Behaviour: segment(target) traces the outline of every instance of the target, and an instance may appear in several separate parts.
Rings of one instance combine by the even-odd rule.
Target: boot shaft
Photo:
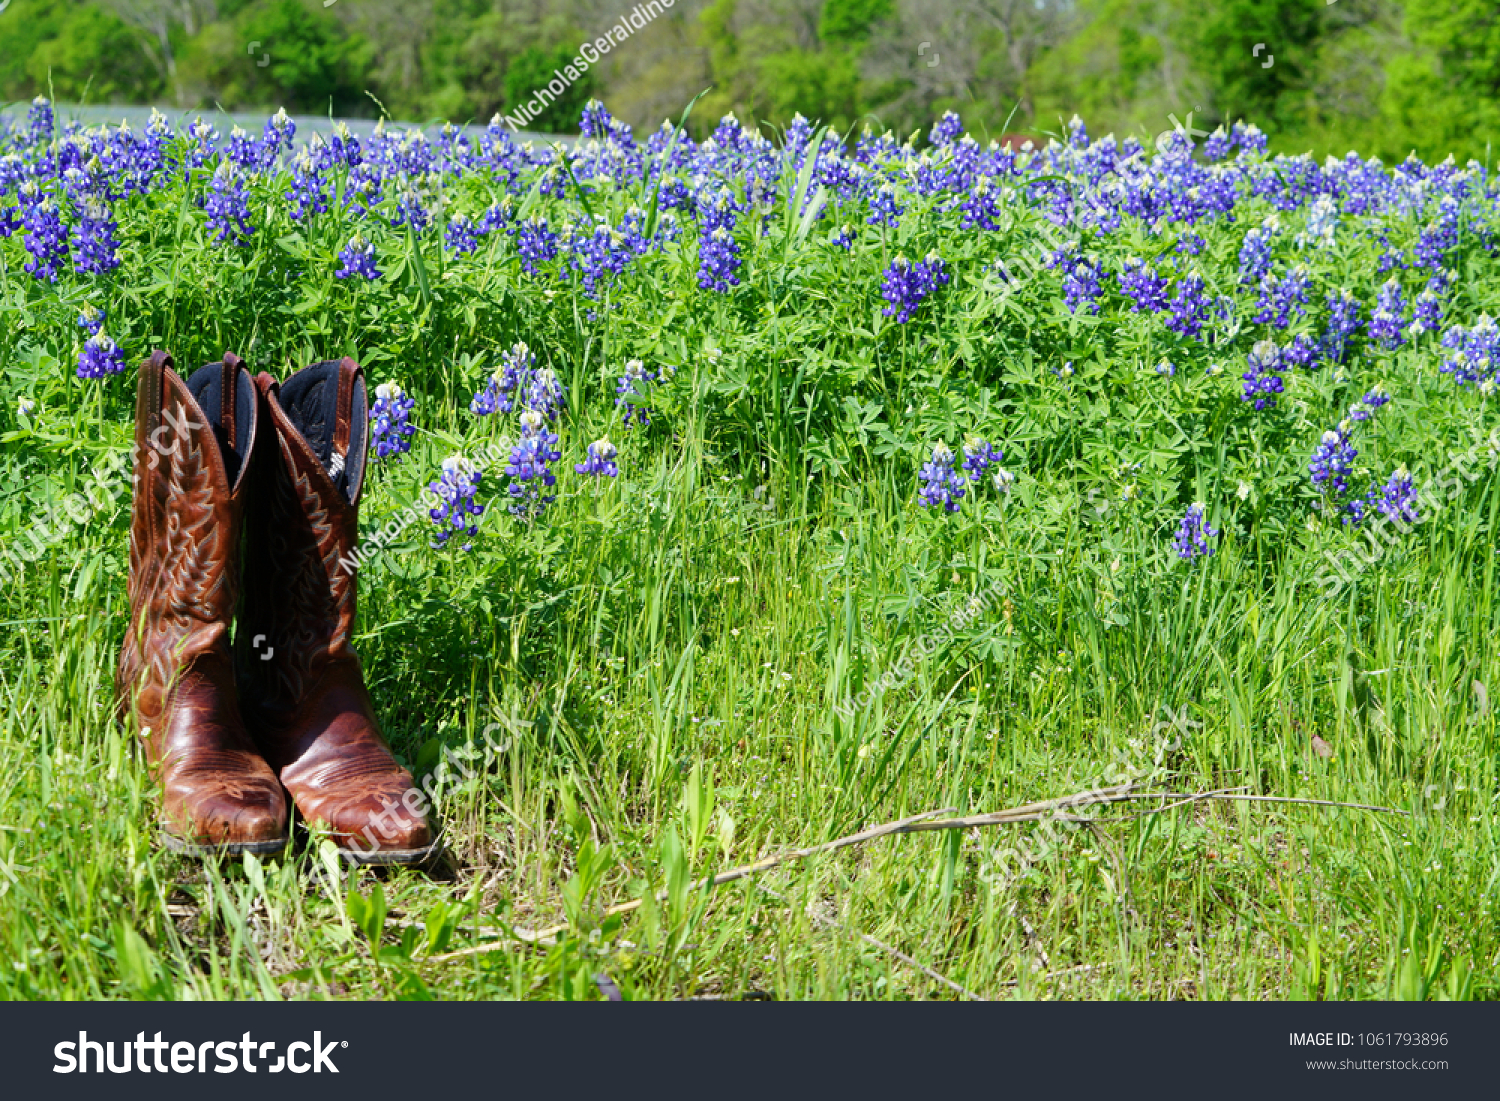
[[[139,726],[161,733],[178,682],[196,662],[211,670],[210,679],[221,679],[228,666],[228,636],[239,593],[239,548],[247,470],[258,429],[257,403],[253,385],[237,357],[227,352],[221,362],[203,366],[184,382],[166,352],[156,352],[141,368],[138,382],[128,598],[130,614],[116,680],[122,709],[134,708]]]
[[[255,381],[263,399],[265,440],[258,458],[248,507],[244,604],[236,640],[237,665],[246,706],[266,730],[278,728],[333,666],[349,665],[358,676],[358,659],[350,643],[358,608],[354,552],[358,535],[358,508],[367,458],[368,414],[366,386],[359,364],[347,359],[313,364],[278,384],[263,372]]]

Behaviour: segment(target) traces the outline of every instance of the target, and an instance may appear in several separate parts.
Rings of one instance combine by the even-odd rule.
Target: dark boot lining
[[[231,448],[221,421],[221,393],[223,369],[221,363],[215,362],[202,366],[187,379],[187,387],[207,418],[223,457],[229,488],[233,490],[249,456],[255,413],[255,399],[254,386],[247,372],[239,371],[236,375],[235,419],[237,430],[235,446]]]
[[[338,396],[339,362],[330,360],[317,363],[298,371],[279,386],[278,402],[295,429],[299,432],[342,494],[352,502],[354,489],[358,488],[365,449],[365,399],[363,378],[357,382],[352,407],[350,445],[340,469],[334,474],[333,442]]]

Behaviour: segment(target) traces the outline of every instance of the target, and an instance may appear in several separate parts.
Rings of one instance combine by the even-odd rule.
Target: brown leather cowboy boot
[[[157,351],[140,369],[136,412],[135,469],[128,591],[130,618],[117,670],[116,687],[121,717],[132,716],[162,790],[162,837],[168,848],[191,855],[279,852],[287,841],[287,806],[284,791],[244,728],[236,694],[228,632],[239,592],[239,547],[247,468],[257,432],[257,393],[239,359],[226,351],[222,362],[204,366],[183,383],[167,353]]]
[[[438,850],[425,817],[425,798],[390,752],[374,716],[358,657],[350,644],[356,613],[355,552],[360,500],[368,450],[367,388],[359,365],[347,358],[307,366],[279,385],[266,373],[258,375],[267,440],[249,505],[244,607],[235,642],[242,705],[250,731],[309,825],[330,830],[348,860],[373,864],[420,864]]]

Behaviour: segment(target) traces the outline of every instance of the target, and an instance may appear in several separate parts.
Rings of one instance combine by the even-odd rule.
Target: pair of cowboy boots
[[[438,851],[417,790],[382,738],[350,637],[355,621],[357,516],[368,451],[369,422],[366,385],[360,367],[350,358],[307,366],[279,385],[265,372],[253,378],[232,353],[182,379],[165,352],[157,352],[141,367],[136,406],[136,462],[128,589],[130,618],[116,676],[121,711],[131,716],[162,790],[162,840],[172,850],[196,856],[280,852],[289,838],[288,794],[308,826],[329,832],[349,861],[376,864],[422,863]],[[232,645],[230,624],[239,612]]]

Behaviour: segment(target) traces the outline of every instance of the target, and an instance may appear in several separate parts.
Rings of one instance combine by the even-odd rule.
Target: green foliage
[[[53,36],[37,42],[25,66],[34,88],[52,87],[58,97],[75,102],[148,102],[162,92],[162,84],[156,68],[136,37],[113,13],[91,4],[72,4]]]
[[[338,18],[315,0],[258,0],[242,9],[230,22],[210,24],[190,45],[180,61],[181,81],[190,88],[201,88],[203,99],[228,106],[273,109],[283,105],[290,111],[340,115],[366,113],[369,104],[364,95],[367,46],[344,29]]]
[[[877,24],[890,18],[895,12],[895,0],[824,0],[818,27],[820,39],[829,44],[851,45],[867,41]]]
[[[529,46],[519,52],[507,67],[504,80],[507,106],[514,111],[531,102],[541,103],[533,97],[538,93],[559,81],[565,86],[550,103],[545,104],[529,123],[527,128],[551,132],[561,132],[576,129],[584,106],[592,96],[594,81],[592,68],[569,83],[564,71],[575,56],[574,50],[567,46],[544,47]]]
[[[1190,32],[1195,65],[1213,89],[1217,113],[1223,119],[1252,118],[1265,128],[1280,128],[1296,117],[1299,97],[1307,87],[1322,28],[1323,0],[1224,0],[1204,10],[1202,19],[1193,22]]]

